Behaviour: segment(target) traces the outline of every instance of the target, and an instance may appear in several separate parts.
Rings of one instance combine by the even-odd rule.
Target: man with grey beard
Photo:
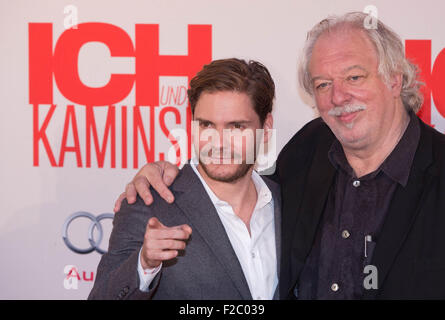
[[[416,115],[422,104],[417,68],[405,58],[403,44],[398,35],[380,21],[375,29],[365,28],[366,14],[356,12],[327,18],[315,25],[308,35],[299,72],[301,86],[313,97],[320,116],[306,125],[288,142],[279,155],[273,179],[282,186],[282,249],[280,277],[280,293],[282,297],[305,299],[445,299],[445,137],[421,121]],[[136,191],[143,196],[148,205],[152,197],[146,193],[149,183],[168,200],[170,193],[164,182],[168,185],[178,171],[173,166],[163,162],[146,165],[127,187],[126,196],[132,202]]]

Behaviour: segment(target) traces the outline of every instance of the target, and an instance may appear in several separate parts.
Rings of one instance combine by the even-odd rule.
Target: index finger
[[[190,233],[180,228],[171,227],[173,228],[157,229],[152,229],[148,232],[150,232],[150,237],[156,239],[161,239],[159,240],[166,239],[186,240],[190,237]]]
[[[176,178],[179,172],[179,168],[175,165],[167,161],[166,161],[159,163],[159,167],[162,169],[163,173],[163,180],[167,186],[170,186]]]
[[[146,177],[144,176],[136,176],[131,184],[133,186],[134,190],[134,196],[136,199],[136,194],[140,194],[139,195],[143,200],[146,205],[150,205],[153,201],[153,198],[149,189],[150,185]]]
[[[169,203],[171,203],[174,201],[174,197],[172,193],[168,188],[165,183],[162,177],[158,171],[158,174],[154,174],[147,178],[149,181],[151,185],[159,194],[163,199]]]
[[[193,234],[192,233],[192,228],[188,225],[186,224],[182,224],[184,225],[180,225],[172,227],[170,228],[174,228],[177,229],[182,230],[188,234],[189,235]]]

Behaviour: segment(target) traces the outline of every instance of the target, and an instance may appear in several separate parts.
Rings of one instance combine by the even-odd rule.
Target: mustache
[[[328,115],[333,116],[340,116],[343,114],[347,113],[351,113],[359,111],[366,110],[367,107],[364,105],[356,105],[350,104],[352,105],[347,105],[343,106],[335,107],[330,110],[329,109]]]
[[[211,149],[205,150],[203,148],[199,154],[199,159],[200,163],[205,164],[240,164],[244,161],[241,155],[230,150],[226,149],[221,150],[219,149],[209,148]]]
[[[211,148],[205,148],[205,147],[200,151],[201,156],[207,157],[224,158],[228,158],[232,159],[235,158],[239,158],[242,156],[232,150],[228,149]]]

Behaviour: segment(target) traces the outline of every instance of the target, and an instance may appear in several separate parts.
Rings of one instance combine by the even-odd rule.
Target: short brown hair
[[[236,91],[242,93],[246,93],[250,98],[255,110],[259,117],[261,124],[264,124],[267,114],[272,111],[273,101],[275,94],[275,84],[267,68],[262,64],[256,61],[251,60],[247,62],[244,60],[234,58],[215,60],[208,64],[191,79],[190,84],[190,88],[187,93],[193,115],[197,103],[202,93],[205,92],[211,93],[221,91]]]

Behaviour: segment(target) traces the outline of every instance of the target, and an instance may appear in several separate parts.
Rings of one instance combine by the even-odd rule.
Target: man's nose
[[[223,149],[225,145],[227,142],[227,134],[228,133],[224,134],[224,128],[216,128],[212,130],[212,138],[211,140],[213,149]]]
[[[347,103],[351,100],[351,95],[349,94],[342,81],[337,80],[335,81],[334,81],[332,85],[331,96],[331,101],[333,105],[338,106],[342,106]]]
[[[227,157],[231,153],[229,152],[231,144],[230,132],[231,131],[223,128],[222,128],[218,128],[214,130],[214,135],[212,140],[212,144],[213,156],[223,157]]]

